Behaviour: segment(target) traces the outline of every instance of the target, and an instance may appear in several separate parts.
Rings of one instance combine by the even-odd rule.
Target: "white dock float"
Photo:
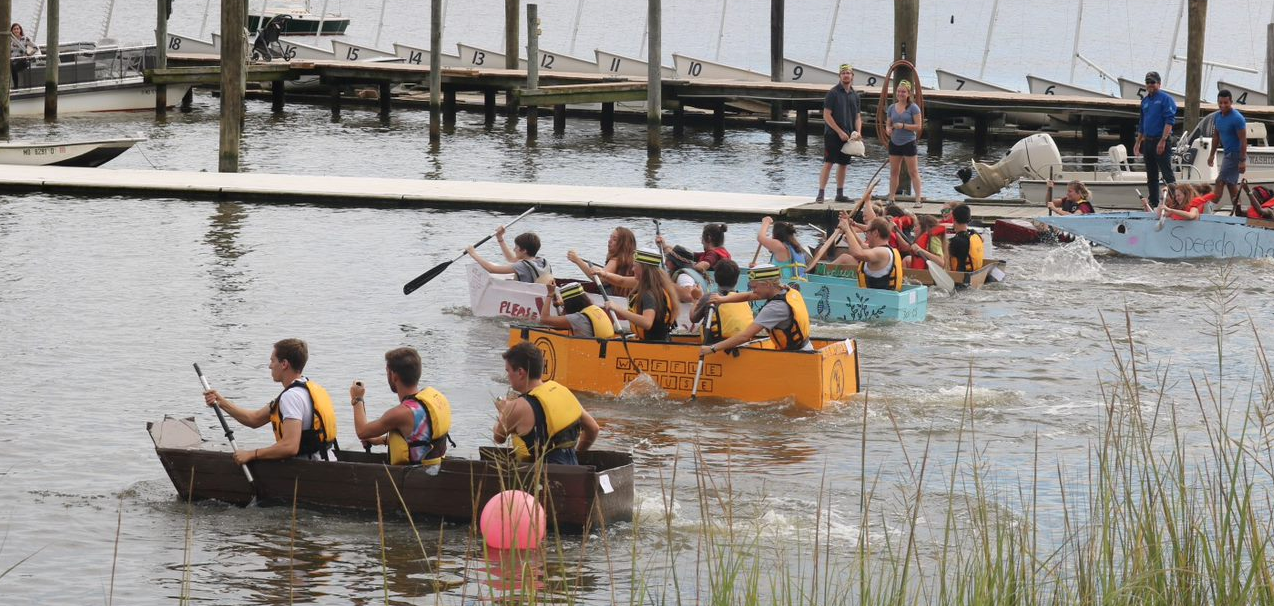
[[[162,197],[233,198],[255,201],[325,203],[445,206],[472,208],[524,207],[535,204],[570,212],[650,212],[672,214],[779,216],[794,208],[809,203],[808,197],[684,190],[462,181],[423,180],[256,173],[219,173],[180,171],[94,169],[0,165],[0,190],[42,190],[52,192],[101,195],[129,194]]]

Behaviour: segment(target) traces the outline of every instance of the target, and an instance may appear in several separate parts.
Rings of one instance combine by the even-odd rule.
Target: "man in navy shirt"
[[[1175,175],[1170,167],[1171,151],[1168,145],[1176,118],[1177,106],[1172,97],[1160,90],[1161,78],[1157,72],[1151,71],[1145,76],[1146,93],[1141,102],[1140,113],[1134,155],[1142,155],[1145,163],[1150,207],[1158,208],[1160,193],[1159,178],[1161,174],[1166,184],[1175,184]]]
[[[820,175],[818,194],[815,201],[824,201],[824,192],[833,164],[838,165],[836,176],[837,180],[836,202],[845,202],[849,200],[843,193],[847,167],[851,162],[851,157],[841,151],[843,145],[850,140],[861,140],[862,120],[860,110],[860,99],[858,94],[853,88],[853,67],[848,64],[841,64],[839,74],[839,83],[831,88],[825,97],[823,115],[825,124],[824,133],[824,162]]]
[[[1214,130],[1208,162],[1209,167],[1214,166],[1218,146],[1223,149],[1223,158],[1213,190],[1213,197],[1219,202],[1224,188],[1228,187],[1235,217],[1240,214],[1240,206],[1238,195],[1240,175],[1246,173],[1247,142],[1245,117],[1237,110],[1233,108],[1231,91],[1223,89],[1219,91],[1217,103],[1220,110],[1213,122]]]

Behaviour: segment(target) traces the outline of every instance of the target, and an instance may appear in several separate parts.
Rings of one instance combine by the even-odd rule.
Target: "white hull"
[[[1233,96],[1234,103],[1240,105],[1269,105],[1269,96],[1264,92],[1219,80],[1217,83],[1218,91],[1222,89],[1229,89]]]
[[[1144,84],[1120,77],[1118,81],[1120,89],[1120,97],[1124,99],[1140,99],[1144,98],[1146,91]],[[1173,91],[1169,91],[1165,89],[1160,89],[1175,100],[1180,109],[1184,105],[1185,101],[1184,95]]]
[[[215,45],[211,42],[200,40],[196,38],[169,33],[167,48],[169,53],[198,54],[219,55],[219,45]]]
[[[1020,92],[1012,89],[940,69],[935,69],[939,90],[989,92]]]
[[[396,61],[400,59],[397,54],[368,47],[341,41],[333,40],[332,43],[334,55],[337,60],[354,61],[377,61],[392,60]]]
[[[468,45],[458,42],[457,47],[459,51],[460,65],[464,67],[469,67],[491,69],[505,69],[505,54],[498,52]],[[527,63],[525,59],[518,59],[518,69],[526,69]]]
[[[336,56],[333,51],[295,42],[280,37],[279,42],[283,52],[284,60],[335,60]],[[219,56],[221,45],[221,34],[213,33],[212,37],[213,45]]]
[[[66,142],[18,142],[0,143],[0,164],[35,166],[69,166],[96,167],[126,151],[138,142],[145,141],[144,136],[106,140]]]
[[[632,77],[644,78],[648,76],[648,62],[646,61],[600,50],[595,50],[596,66],[598,73]],[[673,67],[661,66],[661,77],[665,79],[673,79],[677,77],[676,71]]]
[[[1058,197],[1065,192],[1063,183],[1072,179],[1079,178],[1091,192],[1094,205],[1100,210],[1142,210],[1142,205],[1136,191],[1147,192],[1144,172],[1135,172],[1123,173],[1124,178],[1111,180],[1108,173],[1088,173],[1062,173],[1055,175],[1054,197]],[[1022,179],[1019,183],[1021,196],[1033,205],[1043,205],[1046,191],[1046,181]],[[1260,174],[1252,173],[1247,178],[1251,186],[1262,185],[1266,187],[1274,188],[1274,173],[1267,171]],[[1178,183],[1203,184],[1211,185],[1214,181],[1210,180],[1192,179],[1188,181],[1179,179]],[[1218,208],[1228,208],[1230,203],[1227,192],[1217,204]],[[1240,194],[1240,198],[1246,208],[1246,196]]]
[[[431,54],[428,50],[397,43],[394,44],[395,55],[403,60],[406,64],[429,66],[431,63]],[[450,55],[443,52],[440,63],[442,67],[453,67],[461,65],[461,61],[459,55]]]
[[[58,110],[60,115],[75,113],[140,110],[155,109],[155,87],[145,83],[142,76],[122,79],[98,81],[78,84],[60,85],[58,89]],[[42,116],[44,112],[44,87],[16,89],[11,93],[10,110],[12,116]],[[168,85],[167,94],[170,105],[181,99],[189,89],[191,85]]]
[[[1028,74],[1027,78],[1029,93],[1039,95],[1056,95],[1103,98],[1109,98],[1110,95],[1096,91]]]
[[[678,75],[686,79],[703,79],[749,81],[771,81],[770,75],[679,54],[673,53],[674,64]]]

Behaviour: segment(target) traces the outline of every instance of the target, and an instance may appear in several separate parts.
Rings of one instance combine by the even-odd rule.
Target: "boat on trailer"
[[[1038,217],[1041,222],[1128,256],[1157,259],[1239,258],[1274,258],[1274,221],[1269,221],[1213,214],[1204,215],[1193,221],[1169,220],[1160,222],[1156,213],[1138,212],[1122,212],[1078,215]]]
[[[97,167],[115,158],[146,138],[140,136],[98,140],[54,142],[24,142],[20,141],[0,142],[0,164],[14,165],[43,166]]]
[[[248,465],[255,481],[249,484],[242,467],[234,462],[232,453],[203,438],[193,418],[168,418],[146,425],[159,459],[182,501],[215,500],[243,507],[251,503],[290,505],[294,501],[301,507],[375,513],[379,510],[465,522],[475,522],[485,503],[505,489],[520,489],[532,493],[544,507],[550,528],[581,529],[632,520],[634,494],[632,457],[626,453],[603,451],[578,452],[579,465],[532,465],[515,462],[507,449],[480,448],[478,460],[447,456],[435,475],[418,465],[389,465],[386,453],[339,451],[337,462],[296,459],[254,461]]]

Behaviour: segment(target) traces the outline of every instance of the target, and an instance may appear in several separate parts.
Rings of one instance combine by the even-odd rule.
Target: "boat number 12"
[[[540,67],[547,69],[552,69],[552,66],[555,60],[555,56],[550,54],[542,54],[541,58]]]

